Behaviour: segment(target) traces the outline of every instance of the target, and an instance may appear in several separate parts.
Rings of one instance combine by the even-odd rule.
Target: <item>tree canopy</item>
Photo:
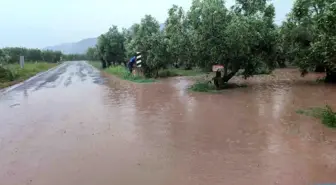
[[[283,24],[281,28],[281,35],[287,51],[286,53],[287,59],[301,68],[303,75],[310,71],[317,69],[327,72],[326,81],[329,82],[336,82],[335,66],[336,64],[336,35],[335,31],[336,25],[336,3],[332,0],[296,0],[290,14],[289,14],[287,19]]]
[[[168,14],[164,29],[160,31],[160,25],[156,19],[150,15],[146,15],[139,24],[135,24],[130,28],[120,32],[115,25],[106,33],[100,36],[97,46],[98,55],[103,62],[103,67],[107,66],[112,62],[120,63],[124,62],[137,51],[142,52],[143,58],[143,68],[146,75],[152,77],[157,75],[158,70],[170,66],[182,66],[186,69],[190,69],[193,67],[199,67],[206,71],[210,71],[213,64],[223,64],[225,69],[222,80],[226,82],[236,74],[240,68],[244,70],[244,76],[248,77],[256,73],[258,69],[262,68],[273,69],[275,66],[276,51],[278,39],[278,30],[274,23],[274,18],[275,14],[273,5],[264,0],[254,1],[254,3],[247,3],[244,1],[237,1],[236,5],[230,9],[226,8],[225,4],[223,0],[193,0],[191,8],[187,11],[176,5],[169,9]]]
[[[19,61],[20,56],[24,56],[26,61],[42,61],[51,63],[55,63],[60,61],[63,54],[61,52],[57,51],[46,50],[32,49],[17,47],[6,47],[8,48],[4,48],[0,49],[0,63],[18,63]]]

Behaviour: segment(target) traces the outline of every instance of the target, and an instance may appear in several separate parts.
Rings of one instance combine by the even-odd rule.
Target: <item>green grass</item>
[[[121,66],[114,66],[112,67],[107,68],[103,71],[105,71],[110,74],[112,74],[116,76],[125,80],[127,80],[138,83],[148,83],[155,82],[155,80],[150,78],[146,78],[144,77],[131,74],[125,67]]]
[[[23,81],[39,73],[47,70],[51,68],[56,66],[58,64],[52,63],[48,63],[42,62],[32,63],[27,62],[25,65],[23,69],[21,69],[19,64],[10,64],[1,66],[5,69],[6,72],[2,71],[3,75],[0,75],[0,88],[4,88],[15,84]]]
[[[333,111],[330,106],[326,105],[327,106],[320,108],[322,107],[309,108],[305,110],[301,110],[295,111],[299,114],[301,114],[314,117],[320,119],[322,123],[323,124],[329,127],[336,128],[336,112]]]
[[[130,81],[138,83],[148,83],[155,82],[155,79],[147,78],[144,77],[131,74],[124,66],[112,66],[110,67],[102,70],[109,74],[111,74],[118,77],[119,78]],[[95,67],[99,69],[101,69],[101,65],[100,62],[98,62],[90,61],[89,63]]]
[[[108,73],[116,76],[122,79],[127,80],[138,83],[146,83],[155,82],[156,80],[151,78],[147,78],[130,74],[128,70],[123,66],[113,66],[102,70]],[[179,76],[195,76],[199,75],[204,74],[201,70],[196,69],[190,70],[186,70],[173,68],[169,68],[169,69],[160,70],[158,74],[158,78],[163,78]],[[94,61],[90,61],[89,63],[95,67],[101,70],[101,66],[100,62]]]

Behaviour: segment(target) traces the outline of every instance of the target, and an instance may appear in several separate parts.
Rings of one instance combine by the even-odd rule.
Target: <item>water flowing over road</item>
[[[0,185],[169,185],[241,185],[245,184],[262,185],[280,184],[289,185],[303,185],[336,182],[336,132],[322,125],[315,119],[294,113],[297,109],[328,104],[336,106],[335,86],[300,83],[294,85],[287,83],[254,84],[246,88],[228,90],[220,94],[208,94],[187,92],[186,87],[190,82],[182,77],[164,80],[153,84],[136,84],[105,76],[84,61],[63,63],[58,67],[0,93]],[[253,79],[258,82],[258,76]]]

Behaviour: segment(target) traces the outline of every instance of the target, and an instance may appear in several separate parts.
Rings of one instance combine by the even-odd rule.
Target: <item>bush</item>
[[[35,63],[31,63],[27,62],[22,70],[19,64],[9,64],[0,66],[0,88],[7,87],[16,83],[27,79],[39,73],[40,72],[45,71],[55,66],[56,66],[56,64],[41,62]]]
[[[0,82],[13,81],[17,78],[18,78],[18,74],[17,70],[2,66],[0,66]]]
[[[321,115],[322,123],[327,126],[330,127],[336,127],[336,112],[333,112],[333,111],[330,106],[326,105],[325,109],[323,110]]]

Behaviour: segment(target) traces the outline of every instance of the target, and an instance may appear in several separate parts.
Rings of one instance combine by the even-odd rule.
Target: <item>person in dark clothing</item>
[[[136,62],[136,56],[133,56],[128,63],[128,67],[131,74],[132,72],[134,63]]]

